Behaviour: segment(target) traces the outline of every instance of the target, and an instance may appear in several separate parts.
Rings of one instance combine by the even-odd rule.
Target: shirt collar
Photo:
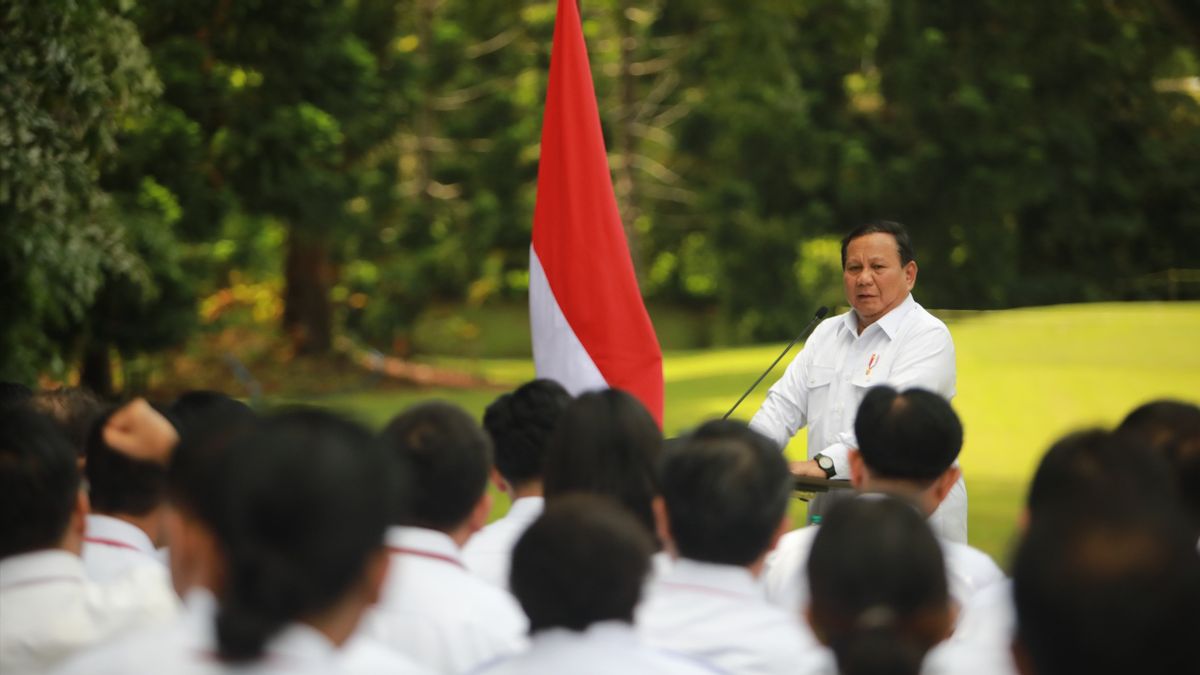
[[[563,628],[551,628],[538,631],[531,636],[531,644],[544,646],[571,644],[586,640],[590,642],[601,642],[615,649],[627,650],[633,648],[639,642],[633,626],[629,623],[617,620],[609,620],[593,623],[581,632]]]
[[[62,549],[49,549],[10,556],[0,561],[0,591],[19,586],[52,581],[69,581],[84,582],[86,577],[81,557]]]
[[[531,521],[537,518],[541,514],[544,509],[544,498],[540,496],[531,496],[517,499],[512,504],[506,516],[508,518],[524,521]]]
[[[874,326],[878,325],[881,330],[891,339],[895,338],[906,316],[918,306],[912,294],[908,293],[904,301],[864,330],[864,334]],[[858,317],[856,311],[852,309],[842,315],[842,327],[849,331],[851,335],[858,335]]]
[[[393,526],[388,528],[386,535],[386,543],[389,548],[396,549],[408,549],[438,556],[451,558],[461,566],[460,549],[454,541],[445,533],[435,530],[423,528],[406,526]]]
[[[337,654],[337,646],[325,635],[311,626],[299,622],[288,625],[268,643],[265,649],[266,658],[290,670],[311,669],[315,672],[328,672],[333,670],[332,666]],[[322,664],[327,664],[327,668],[321,668]]]
[[[132,524],[114,517],[98,514],[89,514],[86,519],[86,528],[85,541],[92,543],[116,542],[133,548],[148,555],[156,555],[156,550],[148,535],[140,528]]]
[[[698,591],[724,595],[760,599],[764,597],[762,587],[749,570],[741,566],[704,562],[682,557],[676,559],[667,573],[657,582],[667,587],[691,588]]]

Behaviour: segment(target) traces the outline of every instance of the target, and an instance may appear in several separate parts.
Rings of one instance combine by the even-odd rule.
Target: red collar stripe
[[[137,551],[141,550],[130,544],[116,540],[96,537],[85,537],[85,542],[112,547]]]

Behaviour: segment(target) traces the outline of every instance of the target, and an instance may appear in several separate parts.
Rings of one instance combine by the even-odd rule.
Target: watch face
[[[824,456],[819,456],[816,460],[819,467],[824,470],[828,471],[834,469],[834,464],[831,458]]]

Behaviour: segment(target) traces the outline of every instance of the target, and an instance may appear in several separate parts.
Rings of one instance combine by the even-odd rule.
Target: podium
[[[818,495],[831,492],[839,492],[853,489],[849,480],[819,478],[804,476],[793,476],[795,493],[797,497],[803,501],[809,501]]]

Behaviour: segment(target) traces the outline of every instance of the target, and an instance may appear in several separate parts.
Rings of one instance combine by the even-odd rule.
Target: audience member
[[[106,407],[103,401],[89,390],[81,387],[64,387],[51,390],[41,390],[33,394],[30,402],[33,408],[51,419],[70,442],[80,460],[81,466],[86,456],[86,445],[96,421],[104,415]]]
[[[797,613],[770,605],[764,597],[759,579],[766,555],[791,525],[787,510],[794,483],[786,461],[771,440],[738,422],[713,420],[664,452],[659,478],[662,496],[655,499],[659,536],[674,559],[670,569],[655,579],[637,617],[639,631],[648,644],[688,654],[734,673],[792,673],[807,651],[816,646],[806,628],[800,626]]]
[[[848,454],[852,485],[861,493],[884,493],[912,501],[926,517],[934,512],[958,482],[960,471],[955,463],[963,443],[963,431],[960,421],[949,403],[939,395],[919,389],[909,389],[901,393],[883,385],[867,392],[858,410],[855,427],[859,447]],[[766,581],[769,598],[784,607],[803,605],[808,591],[803,571],[817,528],[809,527],[786,534],[769,560]],[[951,595],[960,604],[966,603],[976,592],[1003,579],[1003,572],[986,554],[965,544],[940,539],[943,550]]]
[[[1126,434],[1143,439],[1157,454],[1164,458],[1174,478],[1174,483],[1181,498],[1191,528],[1196,538],[1200,539],[1200,406],[1180,401],[1158,400],[1143,405],[1132,411],[1118,427],[1118,433]]]
[[[1096,503],[1086,512],[1078,510],[1034,517],[1016,555],[1012,579],[1017,628],[1013,651],[1019,672],[1025,675],[1125,675],[1129,673],[1189,673],[1197,671],[1196,645],[1200,637],[1200,564],[1195,553],[1195,541],[1174,512],[1161,509],[1159,503],[1132,504]]]
[[[800,672],[836,672],[842,675],[916,675],[928,650],[948,636],[954,623],[954,609],[948,591],[941,544],[933,534],[923,516],[908,503],[878,494],[837,503],[817,532],[807,567],[808,583],[812,590],[806,613],[815,635],[834,652],[836,671],[820,656],[810,657],[811,668]]]
[[[491,465],[491,443],[477,423],[464,411],[448,403],[433,402],[416,405],[393,419],[380,436],[398,468],[411,477],[406,501],[394,505],[393,524],[387,535],[393,566],[380,601],[366,625],[366,633],[441,673],[461,673],[487,660],[523,648],[526,622],[511,595],[469,573],[462,563],[460,547],[485,524],[491,501],[486,489]]]
[[[473,536],[463,549],[462,556],[466,567],[480,577],[500,587],[506,587],[512,548],[520,535],[540,514],[543,508],[542,467],[548,439],[571,398],[565,389],[555,381],[538,378],[495,400],[485,411],[483,425],[493,443],[496,458],[491,479],[498,489],[511,497],[512,503],[508,513]]]
[[[514,549],[509,585],[528,617],[532,640],[528,651],[491,662],[475,672],[490,675],[558,675],[565,672],[577,675],[701,673],[719,672],[685,656],[652,649],[639,643],[632,625],[655,546],[645,528],[628,511],[606,497],[584,494],[562,495],[549,503],[545,512],[521,536]]]
[[[85,467],[92,512],[87,516],[86,532],[82,555],[87,574],[96,581],[110,581],[137,567],[148,567],[161,577],[164,586],[169,584],[166,568],[158,556],[156,548],[165,544],[164,517],[166,510],[166,468],[159,463],[129,458],[109,447],[104,440],[103,429],[107,420],[106,415],[96,423],[85,444],[86,460]]]
[[[83,647],[110,639],[123,632],[167,620],[175,611],[174,596],[161,587],[161,578],[132,573],[112,584],[100,585],[87,579],[80,556],[89,501],[82,490],[76,451],[50,420],[21,405],[0,409],[0,660],[6,673],[43,673]]]

